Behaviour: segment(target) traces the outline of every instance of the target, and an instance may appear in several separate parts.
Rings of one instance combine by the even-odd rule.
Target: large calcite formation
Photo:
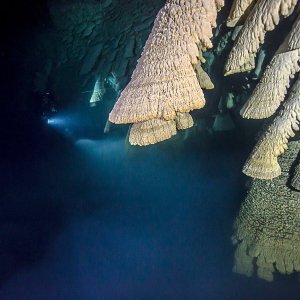
[[[170,138],[174,133],[175,120],[180,113],[187,113],[193,110],[202,108],[205,104],[204,94],[197,79],[197,76],[193,68],[193,64],[197,64],[201,56],[201,52],[211,47],[212,28],[216,26],[216,19],[217,11],[224,3],[220,0],[168,0],[165,6],[160,10],[155,21],[154,26],[145,46],[141,57],[133,74],[130,82],[122,92],[109,116],[110,121],[117,124],[133,123],[129,139],[130,143],[138,145],[148,145]]]
[[[294,272],[300,272],[300,192],[289,187],[289,172],[295,160],[300,149],[300,142],[290,142],[289,148],[280,159],[280,163],[282,170],[282,175],[272,181],[256,179],[253,180],[245,200],[242,204],[239,214],[234,225],[234,233],[232,237],[233,244],[236,246],[233,271],[244,275],[251,276],[256,272],[259,277],[268,281],[273,281],[273,272],[278,272],[282,274],[290,274]]]
[[[300,69],[299,62],[300,64],[300,17],[299,15],[291,31],[284,42],[274,56],[264,73],[260,81],[252,94],[241,110],[241,115],[245,118],[249,118],[258,119],[267,118],[274,114],[284,99],[290,84],[290,80]]]
[[[234,46],[229,56],[225,66],[225,71],[226,75],[250,70],[255,67],[255,57],[260,45],[264,42],[264,38],[267,31],[273,30],[280,20],[280,16],[287,17],[294,11],[298,1],[296,0],[259,0],[255,1],[241,0],[236,0],[233,4],[231,12],[228,20],[230,26],[232,21],[234,26],[239,20],[246,10],[251,10],[237,38]],[[291,79],[299,72],[300,54],[300,16],[295,21],[293,28],[275,54],[249,99],[244,105],[241,111],[242,118],[264,119],[272,116],[280,106],[288,92]],[[295,135],[294,131],[298,131],[299,115],[299,81],[294,86],[289,96],[280,113],[262,136],[252,152],[243,169],[244,173],[249,176],[262,179],[271,179],[280,175],[280,167],[277,161],[277,157],[284,152],[287,147],[288,139]]]
[[[291,88],[288,99],[284,102],[282,110],[262,136],[254,148],[243,169],[244,173],[249,176],[262,179],[271,179],[280,175],[281,173],[280,166],[277,159],[279,155],[283,154],[288,146],[288,139],[295,136],[294,132],[299,130],[300,112],[300,77]]]
[[[297,0],[258,0],[252,9],[236,40],[233,48],[229,55],[228,59],[225,65],[225,75],[248,71],[255,68],[255,58],[260,45],[264,42],[266,32],[273,30],[280,20],[280,16],[288,17],[293,12],[297,3]],[[248,1],[243,1],[246,7]],[[230,15],[234,16],[234,12]],[[232,21],[229,18],[229,23]]]

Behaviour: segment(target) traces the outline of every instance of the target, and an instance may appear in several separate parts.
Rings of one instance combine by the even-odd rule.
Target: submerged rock
[[[288,185],[290,175],[289,171],[297,156],[300,149],[300,142],[289,142],[289,148],[279,160],[282,170],[282,175],[272,180],[266,180],[254,179],[246,196],[234,225],[234,233],[232,237],[233,243],[236,246],[233,271],[248,276],[253,276],[257,268],[257,276],[268,281],[272,281],[274,272],[278,272],[282,274],[290,274],[294,272],[300,272],[300,192],[291,189]]]

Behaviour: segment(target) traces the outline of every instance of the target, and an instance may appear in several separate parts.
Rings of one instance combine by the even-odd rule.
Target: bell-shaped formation
[[[264,42],[264,38],[267,31],[273,30],[280,20],[280,16],[287,17],[294,11],[298,1],[296,0],[257,0],[253,1],[247,0],[235,0],[232,7],[228,21],[229,25],[235,25],[245,14],[249,14],[237,38],[234,46],[229,56],[225,66],[225,71],[226,75],[250,70],[255,67],[255,57],[260,45]],[[300,71],[300,15],[295,22],[291,31],[277,51],[274,56],[252,94],[241,110],[241,114],[243,118],[263,119],[272,116],[280,106],[284,100],[289,88],[291,79]],[[279,116],[277,116],[267,131],[263,134],[243,168],[243,172],[247,175],[255,178],[266,179],[271,179],[280,175],[281,171],[277,159],[278,156],[284,152],[287,147],[288,139],[295,135],[294,131],[298,131],[299,115],[299,100],[300,86],[299,79],[294,86]]]
[[[251,11],[237,38],[234,46],[225,65],[225,75],[248,71],[255,68],[255,57],[260,45],[264,42],[266,32],[273,30],[280,20],[280,16],[288,17],[293,12],[298,0],[258,0]],[[242,7],[246,8],[249,1],[237,1],[234,3],[243,3],[243,5],[236,6],[237,8]],[[232,12],[229,22],[229,24],[234,17],[234,13]]]
[[[121,94],[109,116],[110,121],[117,124],[134,123],[131,128],[130,143],[138,145],[146,145],[158,142],[169,138],[176,133],[176,127],[174,132],[175,120],[179,113],[187,113],[193,110],[202,108],[205,104],[204,96],[193,67],[201,57],[201,52],[211,47],[212,28],[216,26],[217,11],[223,4],[223,0],[168,0],[166,4],[158,14],[151,33],[147,41],[140,59],[129,83]]]
[[[287,184],[289,183],[289,171],[295,160],[300,149],[300,142],[290,142],[289,148],[280,159],[280,163],[282,170],[282,175],[272,181],[253,179],[246,198],[242,204],[239,214],[234,225],[234,233],[232,239],[234,245],[236,246],[233,271],[248,276],[252,276],[257,271],[257,276],[268,281],[273,281],[273,272],[278,272],[282,274],[290,274],[294,272],[300,272],[300,192],[289,188]]]
[[[106,91],[105,84],[104,86],[104,81],[99,78],[96,82],[94,86],[94,89],[91,97],[90,102],[91,105],[96,104],[96,103],[101,101],[102,100],[104,95]]]
[[[159,142],[170,138],[176,134],[176,123],[173,119],[168,121],[159,119],[154,119],[146,121],[137,123],[132,125],[129,136],[129,141],[131,145],[135,145],[142,146],[158,143]]]
[[[229,27],[235,27],[239,21],[244,15],[252,6],[258,0],[234,0],[234,1],[231,7],[230,13],[227,19],[226,25]]]
[[[281,173],[280,167],[277,160],[278,156],[285,152],[288,146],[288,139],[295,136],[294,131],[299,131],[300,111],[300,77],[293,86],[286,102],[284,102],[282,110],[259,140],[247,161],[243,169],[244,173],[249,176],[262,179],[271,179],[280,175]]]
[[[290,33],[275,55],[266,69],[260,81],[256,87],[253,93],[243,107],[241,111],[242,118],[249,118],[258,119],[267,118],[274,114],[284,99],[290,84],[290,80],[300,69],[299,62],[300,64],[300,15],[296,21]]]
[[[176,134],[178,130],[188,129],[194,125],[192,116],[188,113],[178,113],[175,120],[170,120],[168,121],[160,119],[154,119],[146,121],[133,124],[130,131],[129,137],[129,141],[131,145],[144,146],[155,144],[162,141],[170,138]]]

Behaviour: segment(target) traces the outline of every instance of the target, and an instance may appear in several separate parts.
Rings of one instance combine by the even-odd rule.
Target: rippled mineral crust
[[[280,166],[277,160],[278,156],[284,153],[284,152],[288,147],[288,139],[295,136],[295,131],[299,131],[300,111],[300,77],[295,83],[290,91],[288,99],[284,102],[282,110],[259,140],[249,157],[244,166],[243,171],[248,176],[261,179],[271,179],[280,175],[281,171]]]
[[[235,27],[238,22],[240,19],[245,13],[257,0],[234,0],[232,5],[230,13],[227,20],[226,25],[229,27]]]
[[[259,83],[250,97],[241,110],[241,114],[243,118],[247,118],[258,119],[267,118],[274,114],[284,99],[290,84],[290,80],[300,69],[299,65],[300,61],[300,15],[295,22],[293,27],[290,33],[275,55],[266,69]]]
[[[140,59],[129,83],[122,92],[109,116],[111,122],[118,124],[134,123],[130,131],[129,142],[134,145],[146,145],[155,143],[169,138],[176,133],[176,118],[177,120],[177,127],[181,129],[191,127],[193,123],[190,115],[185,114],[195,109],[201,109],[205,104],[205,98],[192,65],[202,60],[202,52],[211,47],[212,28],[216,26],[217,11],[223,4],[223,0],[168,0],[166,4],[157,15],[152,31],[147,41]],[[212,84],[200,69],[202,84],[210,88]],[[186,116],[185,120],[180,116]]]
[[[176,122],[173,120],[169,121],[158,119],[150,120],[138,123],[132,125],[129,136],[129,141],[131,145],[145,146],[154,144],[168,139],[177,134],[176,126]]]
[[[109,117],[110,121],[114,123],[136,123],[154,119],[174,120],[178,112],[183,113],[202,108],[206,102],[192,65],[198,62],[199,52],[211,47],[212,27],[216,26],[216,19],[217,9],[221,6],[223,1],[205,1],[201,0],[189,1],[169,0],[158,14],[151,32],[130,82],[121,94]]]
[[[289,148],[279,160],[281,166],[282,172],[281,176],[271,181],[257,179],[253,179],[246,198],[242,204],[239,214],[234,225],[234,233],[232,237],[233,242],[236,246],[233,271],[244,275],[251,276],[257,267],[257,276],[268,281],[273,281],[273,273],[277,271],[282,274],[289,274],[300,271],[300,192],[294,190],[288,187],[289,173],[300,149],[300,142],[289,142]]]
[[[177,129],[180,130],[182,130],[186,129],[191,128],[194,124],[192,116],[188,113],[178,113],[176,118],[175,120]]]
[[[225,65],[225,75],[228,75],[236,73],[249,71],[255,68],[255,57],[260,45],[264,42],[266,32],[273,30],[280,20],[280,16],[289,16],[293,11],[297,3],[297,0],[259,0],[253,8],[242,29],[239,34],[232,50]]]

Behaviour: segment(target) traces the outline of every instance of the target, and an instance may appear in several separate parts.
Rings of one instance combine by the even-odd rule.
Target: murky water
[[[30,144],[14,143],[19,150],[7,154],[6,161],[2,163],[2,180],[3,185],[1,207],[1,246],[0,250],[1,270],[0,299],[28,299],[32,300],[63,299],[258,299],[298,299],[299,283],[293,278],[277,278],[272,284],[256,278],[249,278],[232,273],[233,256],[234,250],[231,244],[232,224],[245,193],[244,186],[245,177],[241,175],[241,167],[246,154],[245,147],[233,145],[234,134],[215,139],[204,135],[183,140],[183,135],[172,141],[143,149],[128,147],[123,139],[113,135],[99,139],[78,139],[74,141],[50,128],[45,128],[32,136]]]

